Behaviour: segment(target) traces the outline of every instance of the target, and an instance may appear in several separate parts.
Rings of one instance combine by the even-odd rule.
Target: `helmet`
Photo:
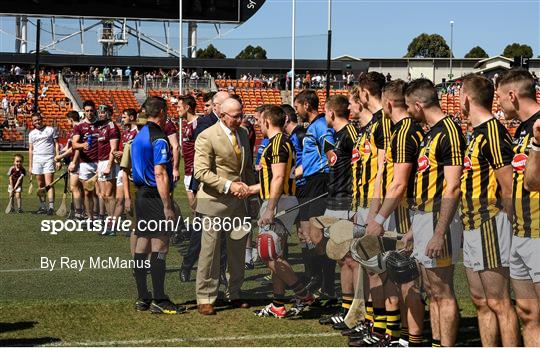
[[[367,271],[379,274],[386,271],[386,259],[389,253],[386,249],[381,237],[369,235],[364,235],[363,237],[355,239],[354,240],[351,245],[350,250],[352,258],[361,264]]]
[[[386,266],[388,273],[389,277],[394,283],[399,284],[404,284],[414,280],[419,277],[419,273],[417,264],[415,259],[401,252],[397,251],[391,251],[388,256],[386,262]]]
[[[99,117],[99,113],[104,113],[107,115],[106,118],[106,119],[110,119],[112,117],[113,111],[113,110],[110,106],[102,104],[102,105],[99,106],[97,110]]]

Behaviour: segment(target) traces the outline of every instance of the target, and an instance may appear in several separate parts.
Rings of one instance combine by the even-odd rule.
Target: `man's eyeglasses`
[[[208,107],[212,106],[212,104],[206,104],[203,106]]]
[[[234,116],[228,113],[224,112],[223,113],[223,114],[228,116],[235,120],[240,120],[245,116],[241,113],[239,114]]]
[[[91,109],[85,109],[84,112],[88,113],[94,111]]]

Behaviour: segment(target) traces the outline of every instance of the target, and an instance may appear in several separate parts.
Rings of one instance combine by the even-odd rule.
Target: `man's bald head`
[[[214,96],[212,101],[213,103],[213,110],[218,117],[220,117],[221,111],[221,107],[224,101],[229,98],[229,93],[225,91],[218,91]]]
[[[231,131],[235,132],[240,126],[242,122],[242,106],[236,99],[230,98],[226,98],[221,105],[221,111],[220,116],[221,120]]]
[[[231,98],[227,98],[222,102],[221,107],[221,112],[224,113],[224,112],[231,113],[236,113],[241,112],[242,106],[236,99]]]

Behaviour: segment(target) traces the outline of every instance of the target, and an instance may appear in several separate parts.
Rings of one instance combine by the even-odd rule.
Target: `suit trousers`
[[[201,248],[198,262],[196,282],[196,288],[197,304],[214,304],[218,295],[220,268],[220,255],[221,235],[225,234],[227,257],[227,274],[228,286],[226,292],[226,297],[230,300],[234,300],[240,298],[240,291],[244,280],[245,264],[245,250],[247,235],[237,241],[230,238],[230,231],[214,230],[215,224],[203,224],[203,229],[201,239]]]
[[[183,260],[181,268],[191,270],[194,266],[198,259],[200,252],[201,248],[202,228],[195,229],[192,224],[188,227],[191,231],[189,245],[187,253]],[[221,236],[220,247],[221,245],[220,260],[220,268],[221,272],[225,272],[227,264],[226,241],[224,232]],[[197,212],[196,217],[201,217],[203,216]]]

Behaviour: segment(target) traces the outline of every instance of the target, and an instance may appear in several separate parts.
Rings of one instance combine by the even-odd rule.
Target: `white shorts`
[[[344,210],[332,210],[327,208],[325,211],[324,216],[326,216],[335,217],[335,218],[348,220],[352,217],[353,217],[355,213],[354,211]]]
[[[119,169],[117,174],[116,181],[116,186],[123,186],[123,177],[124,173],[123,169]]]
[[[463,233],[463,258],[464,266],[476,272],[501,267],[509,267],[512,227],[505,212],[500,211],[495,217],[487,221],[483,222],[479,228],[472,230],[465,230]]]
[[[425,255],[427,245],[433,236],[434,228],[436,224],[437,220],[432,212],[411,211],[412,223],[411,229],[412,229],[414,241],[413,257],[426,268],[431,268],[446,267],[455,264],[459,258],[461,250],[461,243],[463,230],[463,226],[458,214],[456,214],[450,223],[445,238],[446,239],[442,256],[433,260]]]
[[[108,164],[108,160],[98,161],[97,167],[98,177],[98,181],[102,182],[115,180],[117,177],[117,173],[118,175],[119,168],[118,164],[117,164],[113,162],[111,168],[109,175],[103,175],[103,171],[104,171]]]
[[[367,224],[367,220],[369,213],[369,208],[358,208],[355,218],[355,223],[361,225],[365,225]],[[394,214],[393,212],[390,217],[384,222],[383,227],[385,231],[394,231],[396,230]]]
[[[193,190],[190,190],[190,186],[192,178],[192,176],[184,176],[184,184],[186,192],[193,192]]]
[[[91,163],[87,163],[81,162],[79,166],[79,179],[82,180],[88,180],[95,176],[97,173],[97,163],[93,162]]]
[[[23,192],[22,191],[22,187],[20,186],[14,191],[17,193]],[[8,193],[12,194],[10,193],[12,193],[12,189],[11,185],[8,185]]]
[[[276,224],[276,229],[284,228],[290,233],[295,222],[296,218],[298,214],[298,208],[288,213],[277,218],[283,224]],[[298,205],[298,199],[294,196],[281,196],[278,202],[276,212],[280,212],[281,211],[292,207]],[[268,203],[266,200],[262,202],[260,212],[260,216],[262,216],[266,210]]]
[[[510,275],[512,279],[521,280],[532,280],[533,283],[540,283],[540,257],[538,254],[540,251],[540,238],[520,237],[514,235],[512,238],[512,242],[510,254]]]
[[[55,171],[55,162],[53,157],[49,158],[40,158],[36,156],[33,158],[32,165],[32,174],[37,175],[47,174],[56,172]]]

